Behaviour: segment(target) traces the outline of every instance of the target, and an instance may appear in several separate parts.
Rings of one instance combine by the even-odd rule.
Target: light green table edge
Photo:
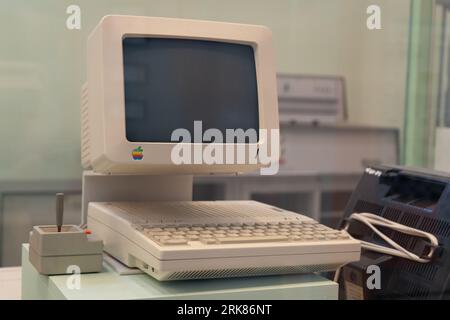
[[[22,299],[79,299],[96,300],[100,299],[115,300],[142,299],[164,299],[168,300],[177,299],[202,300],[202,299],[217,300],[239,299],[272,300],[284,299],[293,300],[333,300],[338,298],[338,285],[334,282],[314,274],[240,278],[160,282],[145,274],[129,275],[120,275],[113,271],[108,265],[104,264],[102,273],[83,274],[80,279],[81,289],[69,289],[67,282],[73,283],[73,275],[45,276],[38,273],[28,260],[28,244],[22,244]]]

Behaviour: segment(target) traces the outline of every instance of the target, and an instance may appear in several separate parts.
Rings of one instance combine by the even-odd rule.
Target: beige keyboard
[[[360,254],[360,243],[344,231],[334,230],[317,222],[306,216],[254,201],[182,201],[178,202],[117,202],[89,203],[88,226],[92,232],[104,241],[105,251],[128,266],[137,267],[159,280],[197,279],[292,273],[305,273],[334,270],[346,263],[359,260]]]
[[[314,221],[291,221],[289,222],[260,222],[208,224],[184,225],[169,225],[154,227],[147,225],[134,225],[136,229],[143,233],[152,240],[163,246],[178,245],[188,245],[199,241],[203,244],[230,244],[268,242],[299,242],[343,240],[349,239],[348,233],[331,229]]]

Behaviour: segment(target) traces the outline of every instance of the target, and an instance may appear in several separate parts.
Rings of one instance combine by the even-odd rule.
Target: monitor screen
[[[258,133],[259,125],[257,83],[254,51],[250,45],[212,41],[168,38],[151,38],[129,37],[123,39],[123,52],[126,128],[126,139],[131,142],[171,142],[172,131],[179,128],[187,129],[194,138],[194,121],[202,121],[202,131],[212,128],[220,130],[225,138],[226,129],[255,129]]]

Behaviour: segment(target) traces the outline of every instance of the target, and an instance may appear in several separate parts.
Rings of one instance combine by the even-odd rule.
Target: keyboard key
[[[169,236],[172,234],[169,232],[163,231],[161,232],[150,232],[149,234],[153,236]]]
[[[152,237],[152,240],[160,241],[161,240],[171,239],[171,237],[167,236],[164,236],[160,237]]]
[[[228,233],[227,232],[226,237],[239,237],[239,234],[237,233]]]
[[[217,238],[218,242],[222,243],[222,244],[243,243],[249,243],[268,242],[272,242],[287,241],[289,237],[281,236],[254,236],[250,237],[233,237],[221,238]]]
[[[173,239],[161,239],[160,242],[165,245],[180,245],[187,244],[187,240],[185,239],[177,239],[171,238]]]

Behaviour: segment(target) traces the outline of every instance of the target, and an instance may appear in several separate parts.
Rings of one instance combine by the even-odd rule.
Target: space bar
[[[216,238],[219,242],[224,244],[231,243],[246,243],[265,242],[269,242],[286,241],[289,239],[288,238],[284,236],[267,236],[259,237],[255,236],[257,237],[230,237]]]

